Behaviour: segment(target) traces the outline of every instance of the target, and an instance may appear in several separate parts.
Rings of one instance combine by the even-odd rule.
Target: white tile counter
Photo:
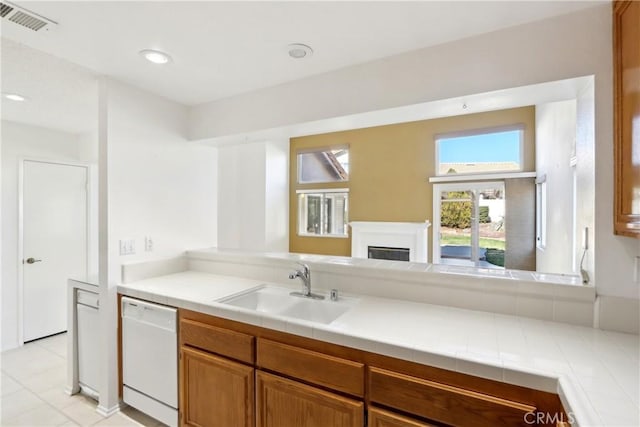
[[[263,314],[215,302],[220,299],[265,283],[264,281],[192,271],[187,271],[118,285],[118,291],[123,294],[167,305],[184,308],[260,326],[473,375],[559,394],[567,412],[571,413],[578,426],[640,426],[640,343],[637,335],[604,331],[583,326],[385,298],[356,295],[360,300],[356,306],[330,324],[325,325]],[[276,285],[297,288],[298,282],[283,282]]]

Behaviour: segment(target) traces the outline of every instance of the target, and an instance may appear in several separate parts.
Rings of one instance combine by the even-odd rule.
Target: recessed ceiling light
[[[296,59],[300,59],[312,56],[313,54],[313,49],[305,44],[294,43],[287,46],[289,57]]]
[[[155,64],[165,64],[171,62],[171,57],[167,54],[163,52],[156,50],[148,49],[144,49],[138,53],[147,60]]]
[[[21,95],[14,93],[3,93],[2,96],[7,99],[12,101],[21,102],[25,101],[27,98]]]

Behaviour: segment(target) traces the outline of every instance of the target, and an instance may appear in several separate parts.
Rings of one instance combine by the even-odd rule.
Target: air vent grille
[[[24,28],[34,31],[46,32],[56,27],[57,23],[45,17],[39,15],[24,8],[5,0],[6,1],[0,1],[0,17],[23,27]]]
[[[7,15],[11,12],[14,8],[6,4],[0,2],[0,17],[4,18]]]
[[[46,22],[39,19],[35,17],[22,12],[18,11],[9,18],[9,20],[23,26],[35,31],[39,30],[47,24]]]

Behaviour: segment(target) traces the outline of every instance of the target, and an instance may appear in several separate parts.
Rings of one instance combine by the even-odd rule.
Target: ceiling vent
[[[57,23],[28,10],[6,1],[0,1],[0,17],[30,30],[38,32],[45,32],[57,27]]]

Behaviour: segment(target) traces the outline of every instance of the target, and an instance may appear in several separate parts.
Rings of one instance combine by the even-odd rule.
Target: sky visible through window
[[[495,162],[511,162],[520,163],[520,130],[514,130],[501,132],[449,138],[443,138],[439,139],[438,155],[440,163],[462,163]]]

